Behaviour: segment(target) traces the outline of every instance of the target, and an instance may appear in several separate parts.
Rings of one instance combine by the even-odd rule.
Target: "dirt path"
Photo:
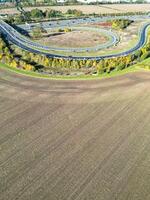
[[[148,200],[150,196],[149,186],[150,182],[149,176],[150,170],[150,122],[150,73],[146,72],[138,72],[110,79],[85,81],[57,81],[37,79],[14,74],[10,72],[0,69],[0,200],[61,200],[123,200],[127,199],[138,200]]]

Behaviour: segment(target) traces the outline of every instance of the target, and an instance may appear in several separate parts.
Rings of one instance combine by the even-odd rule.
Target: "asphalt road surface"
[[[47,57],[54,58],[72,59],[77,60],[89,60],[87,59],[94,60],[99,60],[107,58],[112,58],[116,57],[125,56],[131,54],[140,48],[145,44],[147,35],[147,30],[150,24],[150,23],[146,23],[141,29],[139,32],[139,40],[137,44],[133,47],[130,49],[120,53],[116,53],[108,55],[102,56],[94,56],[96,57],[90,56],[66,56],[57,54],[53,53],[49,53],[42,50],[47,50],[47,47],[42,46],[44,45],[36,44],[35,42],[35,44],[30,41],[26,41],[26,39],[23,39],[23,38],[20,34],[16,33],[15,29],[14,29],[6,23],[4,23],[1,19],[0,24],[0,31],[4,34],[7,39],[21,48],[30,52],[40,54],[46,55]],[[113,36],[114,43],[117,42],[118,42],[118,38],[115,36]],[[138,16],[137,19],[149,18],[147,17],[149,16],[144,16],[140,18],[140,16]],[[133,17],[136,18],[136,16]],[[101,20],[103,19],[104,21],[103,17]],[[32,45],[30,44],[31,42],[32,44]],[[125,18],[127,18],[126,16]]]
[[[75,19],[61,20],[57,21],[55,20],[46,22],[38,23],[32,23],[28,24],[28,23],[20,25],[18,26],[21,28],[26,30],[27,31],[31,31],[32,29],[33,28],[37,26],[41,26],[46,29],[50,29],[62,27],[70,27],[75,25],[92,23],[103,22],[114,19],[127,19],[137,21],[141,20],[148,19],[150,18],[150,16],[146,14],[147,15],[140,15],[124,16],[114,16],[98,17],[81,18]]]
[[[138,72],[113,78],[101,80],[79,81],[64,81],[46,80],[19,75],[0,69],[0,200],[108,200],[150,200],[150,194],[150,111],[150,72]]]
[[[94,51],[98,51],[98,50],[107,48],[116,44],[119,40],[119,38],[116,34],[109,30],[110,31],[103,29],[99,28],[83,27],[74,27],[71,29],[78,30],[89,31],[96,32],[100,34],[102,34],[108,37],[108,41],[104,44],[100,44],[96,46],[91,47],[77,48],[72,48],[54,47],[54,46],[52,47],[43,45],[29,39],[18,33],[16,30],[5,23],[3,23],[3,27],[4,25],[8,31],[12,33],[10,34],[19,42],[26,45],[27,46],[29,46],[33,48],[35,47],[41,49],[41,51],[43,50],[56,51],[73,52],[81,52]],[[60,28],[62,28],[61,26]]]

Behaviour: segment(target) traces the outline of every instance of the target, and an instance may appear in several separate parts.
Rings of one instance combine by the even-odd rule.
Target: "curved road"
[[[107,42],[104,44],[100,44],[96,46],[91,47],[77,48],[72,48],[54,47],[44,46],[44,45],[37,43],[25,37],[16,31],[15,29],[4,22],[1,22],[1,23],[5,29],[5,31],[7,31],[11,32],[11,36],[15,37],[18,41],[19,42],[23,44],[26,44],[26,46],[30,46],[34,48],[35,47],[42,51],[42,50],[51,51],[56,51],[73,52],[78,52],[95,51],[102,49],[107,48],[111,46],[116,44],[119,40],[118,36],[114,33],[111,31],[106,30],[102,29],[87,27],[72,27],[73,30],[80,30],[96,32],[101,33],[106,36],[108,37],[108,42]],[[63,28],[65,28],[64,26]]]
[[[19,34],[16,34],[16,30],[1,20],[0,23],[0,31],[4,33],[9,41],[10,41],[18,46],[23,49],[31,52],[34,53],[42,54],[52,58],[56,58],[71,59],[79,60],[88,59],[95,60],[99,60],[107,58],[111,58],[116,57],[129,55],[130,54],[142,47],[145,43],[146,42],[146,38],[147,30],[150,24],[150,23],[145,24],[142,28],[139,34],[139,40],[137,44],[132,48],[129,50],[123,51],[125,52],[118,53],[102,56],[66,56],[45,52],[37,48],[36,44],[31,46],[30,45],[26,40],[24,40],[22,41],[23,36],[22,38],[21,35],[19,39]],[[41,45],[41,46],[43,49],[45,48]],[[34,46],[35,48],[32,47]]]

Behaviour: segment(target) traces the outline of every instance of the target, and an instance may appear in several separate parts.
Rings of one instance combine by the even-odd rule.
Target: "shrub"
[[[143,54],[140,59],[142,61],[149,57],[150,56],[150,52],[147,52]]]

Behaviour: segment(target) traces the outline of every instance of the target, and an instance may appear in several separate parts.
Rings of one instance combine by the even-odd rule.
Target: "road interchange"
[[[36,43],[28,39],[16,31],[14,28],[3,21],[1,19],[0,24],[0,31],[6,36],[7,40],[8,40],[14,44],[25,50],[33,53],[45,55],[50,58],[60,58],[65,59],[84,60],[99,60],[109,58],[124,56],[131,54],[145,45],[147,38],[147,31],[149,27],[150,23],[145,23],[142,27],[139,32],[139,39],[136,45],[130,49],[120,53],[113,53],[108,55],[92,56],[68,56],[56,54],[54,50],[58,50],[57,48],[53,48],[45,46],[44,46],[41,44]],[[112,44],[118,43],[119,39],[117,36],[117,35],[110,33],[112,41]],[[66,24],[68,24],[68,20],[66,23],[65,19],[64,21],[58,22],[60,23],[56,25],[62,26],[62,22],[63,22],[64,28]],[[76,24],[74,19],[74,21],[70,20],[71,26],[72,22],[74,25],[78,24],[78,19]],[[89,49],[84,48],[82,49],[81,47],[81,51],[89,51]],[[143,18],[138,17],[137,19],[143,19],[148,17],[146,16],[141,17]],[[98,19],[101,21],[103,20],[104,22],[107,18],[108,21],[108,17],[103,18],[105,19]],[[76,51],[74,47],[73,49],[70,49],[70,51],[74,52]],[[49,50],[53,50],[54,52],[55,53],[51,53],[47,51]],[[59,50],[67,50],[67,49],[60,48]],[[128,18],[130,19],[137,18],[134,16],[133,18],[129,17]],[[50,23],[51,28],[54,26],[56,26],[51,24]],[[24,24],[24,30],[25,28],[27,31],[27,26],[26,24],[26,29]],[[95,19],[90,19],[90,21],[93,21]],[[44,22],[43,26],[46,27],[45,23]],[[87,20],[83,20],[82,18],[82,21],[86,21]],[[23,27],[23,26],[20,26],[22,29]],[[99,48],[97,47],[92,47],[95,48]],[[89,18],[87,18],[88,20],[89,22]],[[107,33],[109,32],[111,31],[107,31]],[[104,47],[107,48],[107,46]],[[96,21],[98,20],[97,18]],[[81,20],[80,21],[81,24]]]

